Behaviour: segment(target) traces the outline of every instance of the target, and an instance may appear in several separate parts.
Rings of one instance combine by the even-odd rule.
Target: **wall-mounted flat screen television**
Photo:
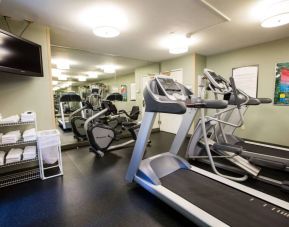
[[[41,46],[37,44],[32,42],[16,36],[0,29],[0,78],[1,76],[1,72],[7,72],[19,75],[32,76],[39,77],[43,77],[42,59],[42,55]]]

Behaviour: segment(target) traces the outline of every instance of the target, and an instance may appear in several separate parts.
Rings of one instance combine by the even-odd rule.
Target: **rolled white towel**
[[[4,165],[5,161],[5,152],[4,151],[0,151],[0,165]]]
[[[36,116],[35,112],[29,111],[25,111],[27,112],[21,113],[21,122],[24,122],[35,121],[35,116]]]
[[[23,150],[24,149],[18,148],[12,148],[8,153],[6,157],[6,163],[11,163],[19,161],[21,161]]]
[[[23,155],[32,154],[36,154],[36,146],[27,146],[24,148]]]
[[[23,133],[23,137],[34,136],[36,136],[36,132],[35,128],[30,128],[32,129],[25,130]]]
[[[23,156],[23,160],[35,159],[36,157],[36,146],[26,146],[24,149]]]
[[[19,130],[15,130],[17,131],[11,131],[2,136],[2,144],[16,143],[17,141],[21,139],[21,134]]]
[[[23,135],[23,139],[26,143],[26,141],[31,141],[36,140],[36,132],[35,128],[34,128],[24,131]]]
[[[0,119],[0,124],[13,123],[18,123],[20,119],[19,115],[14,115],[12,116],[8,116],[10,117]]]

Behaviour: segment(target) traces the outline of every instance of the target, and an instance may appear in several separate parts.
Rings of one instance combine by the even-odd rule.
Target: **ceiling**
[[[103,73],[99,67],[103,65],[109,64],[113,64],[117,67],[116,71],[116,75],[122,75],[134,72],[134,69],[148,64],[150,62],[145,61],[116,56],[112,56],[92,53],[92,52],[81,50],[69,48],[64,48],[52,46],[51,50],[52,60],[52,67],[57,68],[56,64],[53,64],[54,60],[61,59],[70,59],[71,62],[69,70],[62,70],[62,74],[69,76],[69,80],[77,80],[77,76],[86,75],[88,71],[93,71],[98,73],[98,77],[97,80],[115,76],[115,74],[109,74]],[[89,79],[89,81],[94,81],[97,79]],[[54,80],[58,80],[55,77]]]
[[[51,27],[51,44],[70,47],[89,51],[95,53],[119,56],[147,61],[160,61],[176,57],[177,56],[169,54],[167,49],[160,44],[162,39],[171,32],[186,33],[194,32],[194,37],[200,41],[190,47],[190,52],[196,52],[205,55],[210,55],[247,46],[278,39],[289,36],[289,25],[271,29],[266,29],[261,27],[257,13],[252,11],[262,0],[206,0],[212,5],[232,20],[226,23],[223,18],[208,7],[199,0],[184,0],[180,1],[156,0],[112,0],[108,1],[92,0],[2,0],[0,10],[0,14],[22,19],[28,19]],[[86,9],[100,3],[101,2],[111,2],[121,7],[127,15],[128,19],[128,27],[122,31],[120,36],[114,39],[104,39],[94,36],[90,28],[82,23],[80,19],[81,12]]]

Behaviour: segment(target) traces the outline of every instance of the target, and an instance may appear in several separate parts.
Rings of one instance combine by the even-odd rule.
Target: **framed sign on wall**
[[[258,89],[258,70],[259,66],[257,65],[251,65],[253,66],[249,66],[233,68],[232,73],[232,75],[235,81],[237,88],[243,91],[250,96],[255,98],[257,97]]]
[[[276,64],[275,73],[275,85],[274,100],[274,104],[277,105],[289,105],[289,62],[284,62],[286,63],[278,63]]]

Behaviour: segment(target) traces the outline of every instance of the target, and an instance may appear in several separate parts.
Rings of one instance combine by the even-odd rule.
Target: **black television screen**
[[[18,37],[5,31],[0,30],[0,71],[8,72],[16,74],[31,76],[41,77],[43,76],[42,61],[41,46],[37,44],[27,40]]]

